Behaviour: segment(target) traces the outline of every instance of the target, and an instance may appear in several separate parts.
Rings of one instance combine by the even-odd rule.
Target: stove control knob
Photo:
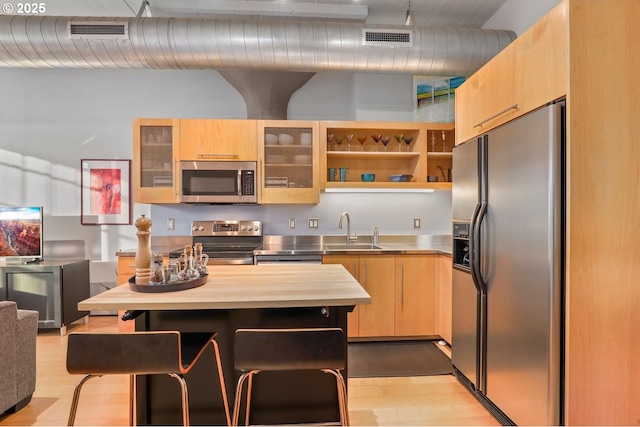
[[[253,229],[257,232],[259,229],[258,225],[255,225]]]
[[[198,228],[198,231],[204,231],[205,229],[206,228],[202,225],[201,224]]]
[[[240,228],[240,229],[242,232],[246,231],[246,226],[244,225],[243,224]]]
[[[192,231],[198,231],[198,226],[194,226],[196,225],[192,226]]]

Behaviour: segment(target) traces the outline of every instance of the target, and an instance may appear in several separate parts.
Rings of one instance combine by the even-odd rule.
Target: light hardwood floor
[[[349,379],[349,411],[352,425],[383,426],[405,425],[500,425],[491,415],[452,375],[426,377]],[[0,416],[0,426],[34,425],[39,426],[66,425],[74,387],[80,376],[67,374],[65,366],[67,337],[61,337],[57,330],[39,332],[37,344],[37,377],[36,390],[30,404],[16,414]],[[89,381],[84,387],[76,419],[76,425],[101,425],[122,426],[128,424],[128,376],[111,375]],[[87,325],[80,322],[70,325],[67,331],[117,331],[116,316],[91,316]]]

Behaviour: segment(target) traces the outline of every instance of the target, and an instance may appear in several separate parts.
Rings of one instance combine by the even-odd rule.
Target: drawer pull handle
[[[518,104],[515,104],[499,112],[484,120],[473,126],[474,128],[478,127],[482,127],[482,125],[491,120],[513,109],[518,110]]]
[[[234,154],[226,154],[206,153],[201,153],[197,154],[198,159],[199,158],[228,159],[238,159],[240,155]]]

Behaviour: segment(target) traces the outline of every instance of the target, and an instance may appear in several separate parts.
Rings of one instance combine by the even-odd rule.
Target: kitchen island
[[[80,302],[78,309],[139,310],[144,313],[136,319],[136,330],[179,330],[185,332],[217,332],[227,391],[231,405],[238,375],[233,368],[233,333],[239,328],[282,327],[339,327],[347,330],[347,315],[357,304],[370,304],[370,297],[353,276],[341,265],[278,265],[211,266],[207,283],[196,288],[174,292],[150,293],[133,292],[128,286],[120,286]],[[251,424],[329,422],[339,420],[335,381],[331,376],[319,372],[291,373],[264,372],[255,378],[253,388]],[[226,423],[220,397],[213,350],[208,349],[194,369],[185,377],[188,383],[192,424],[221,425]],[[181,424],[179,391],[174,379],[167,376],[139,376],[137,382],[138,424]]]

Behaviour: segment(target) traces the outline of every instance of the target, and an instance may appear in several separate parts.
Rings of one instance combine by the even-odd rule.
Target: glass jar
[[[196,265],[196,269],[197,269],[200,275],[208,275],[208,266],[207,268],[209,258],[208,255],[202,252],[202,243],[196,243],[194,247],[194,260]]]
[[[150,283],[160,284],[164,282],[164,276],[163,255],[160,253],[152,253],[150,258],[151,260],[150,266],[151,270],[151,276]]]
[[[193,280],[199,277],[200,275],[195,265],[194,258],[191,245],[186,245],[183,254],[185,262],[184,269],[180,271],[179,276],[178,274],[180,280]]]

